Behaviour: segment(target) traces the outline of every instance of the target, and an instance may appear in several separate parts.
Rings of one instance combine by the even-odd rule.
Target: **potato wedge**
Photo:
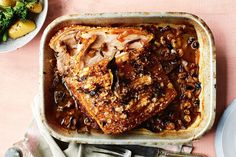
[[[36,3],[35,3],[31,5],[27,6],[29,10],[33,13],[40,13],[41,12],[43,8],[42,3],[38,2]]]
[[[8,31],[9,38],[10,36],[13,39],[15,39],[23,36],[29,33],[30,32],[32,32],[36,27],[35,23],[33,21],[29,20],[20,20],[18,21],[14,24],[12,25]]]
[[[7,7],[11,6],[11,7],[15,6],[16,2],[16,0],[0,0],[0,6]]]

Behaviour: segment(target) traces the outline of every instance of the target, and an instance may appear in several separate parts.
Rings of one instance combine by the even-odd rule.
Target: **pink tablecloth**
[[[180,11],[189,12],[197,15],[204,19],[211,29],[215,37],[217,52],[217,117],[219,117],[227,104],[236,97],[236,54],[235,50],[236,30],[236,0],[149,0],[119,0],[115,1],[109,0],[50,0],[49,5],[49,13],[44,28],[54,19],[59,16],[65,14],[87,12],[93,13],[98,12],[134,12],[143,11],[147,12],[170,11]],[[22,138],[32,116],[30,104],[38,91],[38,73],[39,63],[38,65],[39,41],[43,31],[41,31],[31,42],[22,48],[12,53],[4,54],[0,54],[0,138],[0,156],[2,156],[7,148],[13,143]],[[195,150],[196,152],[205,154],[211,157],[215,156],[214,144],[215,126],[209,133],[204,136],[201,140],[194,142]]]

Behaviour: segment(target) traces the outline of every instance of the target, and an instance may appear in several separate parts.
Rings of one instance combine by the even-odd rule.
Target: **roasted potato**
[[[16,2],[16,0],[0,0],[0,6],[7,7],[11,6],[11,7],[15,6]]]
[[[33,21],[29,20],[20,20],[18,21],[9,28],[8,33],[9,37],[12,37],[10,38],[15,39],[23,36],[29,33],[30,32],[32,32],[36,27],[35,23]]]
[[[36,3],[35,3],[31,5],[29,5],[27,6],[29,10],[33,13],[40,13],[41,12],[43,8],[42,3],[38,2]]]

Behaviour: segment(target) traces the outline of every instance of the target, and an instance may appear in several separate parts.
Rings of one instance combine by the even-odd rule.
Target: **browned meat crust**
[[[176,92],[162,68],[156,57],[152,57],[147,53],[145,53],[132,60],[117,63],[119,83],[113,90],[112,87],[112,83],[115,77],[108,68],[109,60],[103,60],[89,68],[80,72],[76,76],[65,78],[67,85],[73,94],[87,110],[90,115],[94,118],[104,132],[110,134],[117,134],[132,129],[144,121],[161,111],[173,100],[176,95]]]

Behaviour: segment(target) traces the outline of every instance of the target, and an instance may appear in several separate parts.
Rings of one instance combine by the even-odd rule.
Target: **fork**
[[[91,152],[99,154],[108,155],[116,157],[131,157],[132,153],[130,150],[122,148],[123,147],[111,146],[105,146],[95,145],[93,146],[89,146],[87,149],[89,148]]]

